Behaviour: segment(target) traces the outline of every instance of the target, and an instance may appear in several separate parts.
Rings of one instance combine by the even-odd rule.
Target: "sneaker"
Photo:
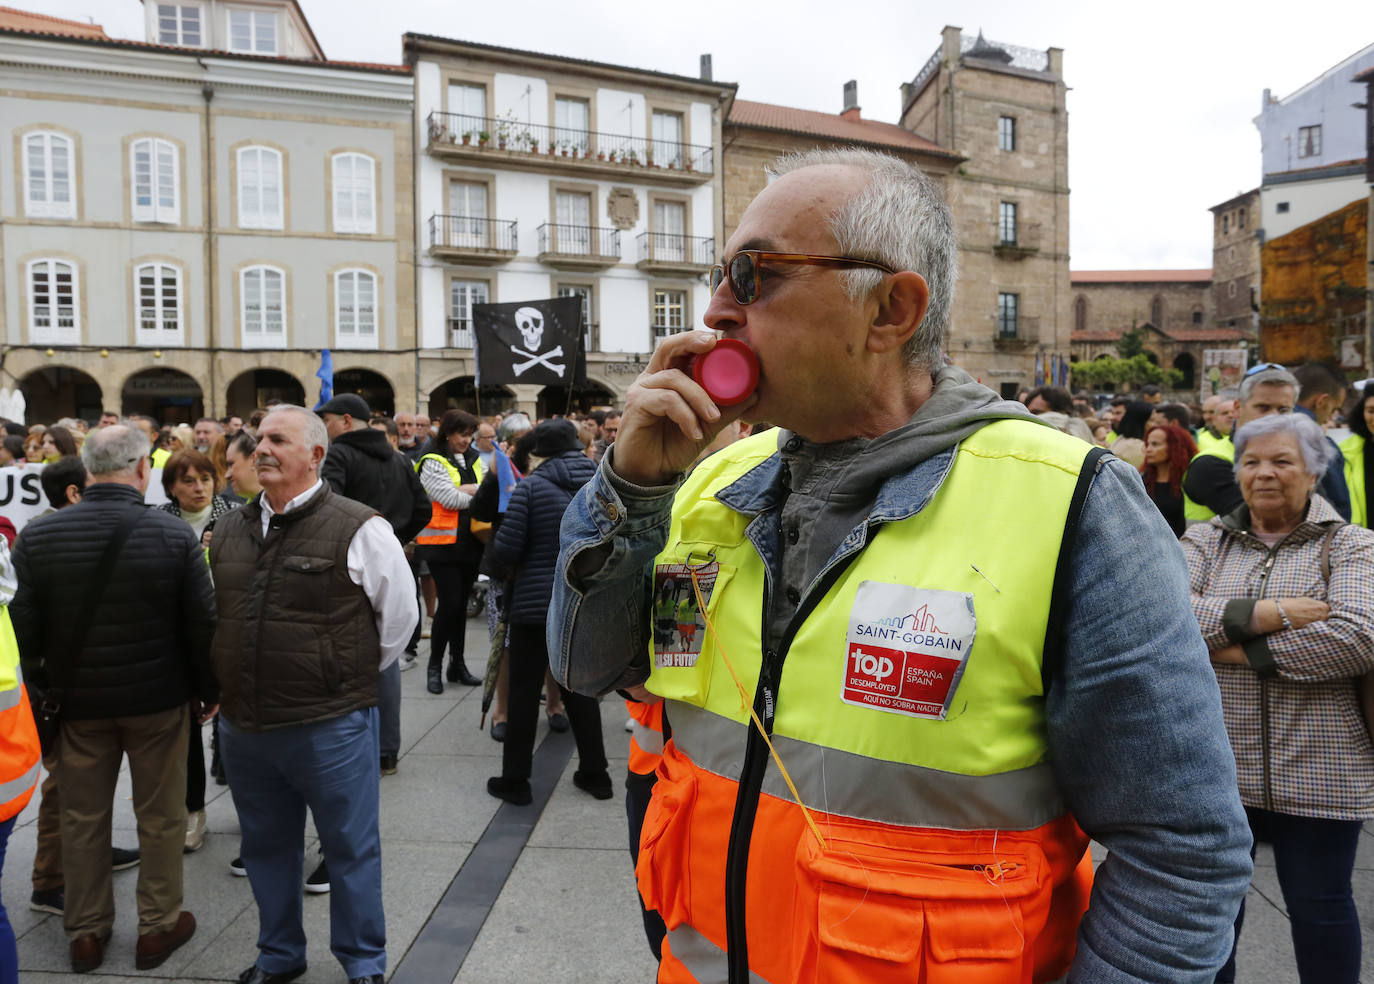
[[[64,886],[51,889],[33,891],[30,901],[30,908],[34,911],[49,913],[60,916],[64,914],[65,896]]]
[[[199,850],[204,844],[204,840],[207,830],[206,811],[203,809],[188,813],[183,853],[189,854]]]
[[[321,894],[330,892],[329,876],[325,859],[321,856],[319,863],[315,869],[306,880],[304,886],[305,891],[312,894]]]
[[[141,856],[139,849],[125,849],[117,847],[112,847],[112,871],[119,871],[129,869],[140,865]]]
[[[415,668],[418,664],[418,658],[416,653],[411,651],[406,651],[399,659],[400,672],[404,672]]]
[[[384,754],[380,756],[380,771],[381,775],[393,775],[397,773],[398,767],[398,756],[394,754]]]
[[[229,862],[229,869],[231,874],[237,877],[247,877],[247,871],[240,856],[237,856]]]

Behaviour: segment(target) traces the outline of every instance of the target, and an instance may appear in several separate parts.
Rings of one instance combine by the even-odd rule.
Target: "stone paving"
[[[554,981],[593,984],[649,984],[656,969],[642,934],[627,847],[622,787],[627,743],[622,705],[613,696],[602,704],[603,730],[617,797],[597,802],[571,784],[576,762],[570,735],[552,735],[541,722],[533,807],[505,806],[485,793],[485,779],[500,772],[500,746],[478,729],[479,689],[447,685],[442,697],[425,692],[423,670],[403,674],[403,744],[398,775],[382,777],[381,819],[390,978],[405,984],[484,984],[501,981]],[[134,970],[136,869],[114,874],[118,922],[103,966],[93,974],[72,975],[60,918],[28,909],[37,800],[21,815],[9,845],[2,878],[3,899],[18,938],[23,984],[117,984],[154,979],[194,982],[231,981],[254,960],[257,917],[247,880],[229,875],[228,861],[238,853],[238,825],[227,788],[210,783],[207,808],[210,831],[204,849],[185,858],[185,900],[198,919],[198,934],[161,967],[144,973]],[[1296,984],[1297,977],[1286,917],[1269,850],[1262,846],[1248,902],[1238,981]],[[309,943],[307,984],[343,984],[343,972],[328,950],[328,895],[305,895],[302,902]],[[1368,953],[1374,943],[1374,841],[1365,833],[1354,877]],[[137,845],[125,775],[116,794],[115,844]],[[470,666],[486,651],[484,622],[475,618],[467,625]],[[313,830],[308,830],[307,851],[314,849]],[[548,801],[540,810],[541,783]]]

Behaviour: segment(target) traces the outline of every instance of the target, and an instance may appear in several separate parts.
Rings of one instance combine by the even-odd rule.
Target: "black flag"
[[[567,386],[585,383],[585,360],[581,358],[581,297],[571,296],[532,301],[472,305],[478,385],[520,383]]]

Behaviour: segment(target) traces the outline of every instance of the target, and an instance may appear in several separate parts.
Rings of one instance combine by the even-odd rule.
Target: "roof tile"
[[[728,121],[732,125],[825,137],[838,140],[894,147],[948,157],[958,157],[955,153],[894,124],[862,119],[845,119],[834,114],[737,99],[732,106]]]
[[[1071,283],[1078,284],[1107,283],[1169,283],[1174,282],[1197,283],[1209,283],[1212,279],[1212,269],[1159,270],[1082,270],[1070,271]]]

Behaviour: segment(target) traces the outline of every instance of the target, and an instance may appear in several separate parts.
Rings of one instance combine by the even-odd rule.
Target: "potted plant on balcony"
[[[486,147],[490,139],[490,134],[487,130],[482,130],[477,133],[480,148],[481,147]]]
[[[467,130],[462,134],[461,139],[463,145],[470,145],[471,139],[473,135],[473,130]]]
[[[622,153],[622,159],[632,165],[637,165],[639,161],[637,153],[634,148]]]

